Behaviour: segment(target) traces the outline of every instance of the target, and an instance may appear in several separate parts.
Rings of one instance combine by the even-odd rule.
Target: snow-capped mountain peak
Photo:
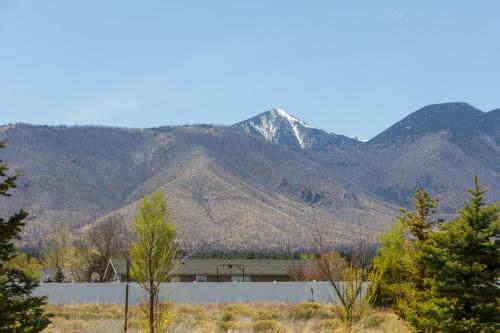
[[[270,141],[293,148],[298,149],[315,148],[335,144],[347,144],[351,145],[358,142],[356,140],[332,133],[328,131],[312,127],[303,121],[292,115],[280,108],[277,107],[233,126],[239,128],[255,135],[261,136]]]

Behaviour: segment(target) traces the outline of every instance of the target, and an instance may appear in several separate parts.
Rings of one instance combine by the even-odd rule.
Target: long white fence
[[[162,284],[162,290],[161,299],[179,303],[228,303],[251,302],[287,302],[296,303],[313,299],[320,302],[337,302],[330,284],[326,282],[310,282],[256,282],[234,283],[229,282],[197,283],[168,283]],[[83,303],[112,303],[123,304],[125,300],[125,283],[42,283],[33,293],[38,296],[47,294],[49,303],[60,304]],[[137,284],[131,283],[129,289],[129,304],[136,304],[146,301],[146,294]]]

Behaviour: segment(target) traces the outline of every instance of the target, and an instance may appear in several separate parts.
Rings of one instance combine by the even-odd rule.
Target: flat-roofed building
[[[181,263],[174,273],[173,281],[182,282],[230,282],[234,281],[239,282],[257,282],[290,281],[290,270],[302,261],[298,260],[258,259],[187,259]],[[112,259],[109,262],[103,277],[105,281],[124,281],[126,277],[126,260],[117,259]]]

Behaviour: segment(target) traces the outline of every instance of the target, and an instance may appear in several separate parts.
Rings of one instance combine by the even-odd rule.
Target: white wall
[[[298,302],[311,300],[311,288],[314,284],[314,300],[322,302],[338,301],[333,295],[333,290],[328,282],[274,282],[218,283],[179,283],[162,283],[162,299],[178,303],[210,303],[221,302],[226,303],[249,302]],[[78,303],[116,303],[123,304],[125,299],[125,283],[43,283],[35,290],[34,295],[47,295],[49,303],[63,304]],[[137,284],[131,282],[129,290],[129,304],[135,304],[146,301],[146,295]]]

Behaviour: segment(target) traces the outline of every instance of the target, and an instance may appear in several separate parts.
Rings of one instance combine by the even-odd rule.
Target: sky
[[[43,0],[21,1],[0,0],[0,124],[20,122],[39,124],[91,124],[130,127],[148,127],[206,123],[230,125],[276,107],[280,107],[311,125],[349,136],[369,139],[417,109],[429,104],[456,101],[467,102],[484,111],[500,108],[500,1],[305,1],[281,0],[141,1]]]

